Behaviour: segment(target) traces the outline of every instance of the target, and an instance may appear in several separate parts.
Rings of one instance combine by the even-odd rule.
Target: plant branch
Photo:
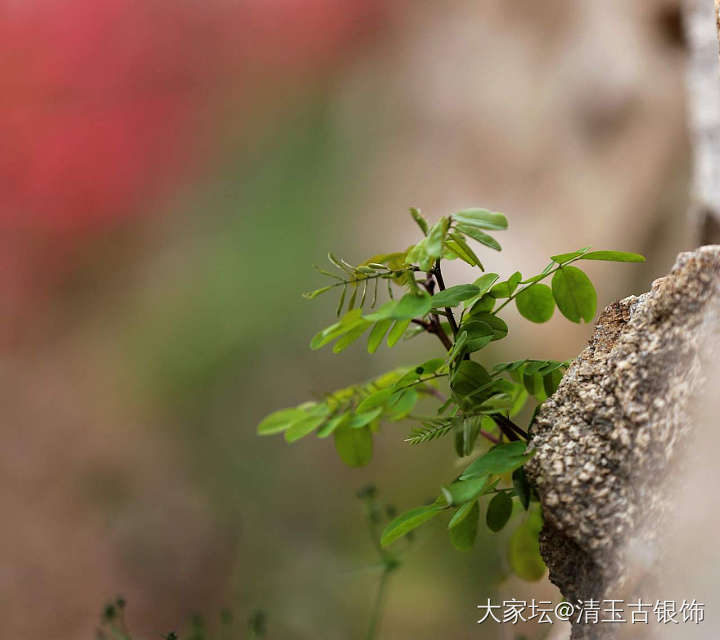
[[[436,335],[448,352],[452,347],[452,343],[439,322],[435,319],[428,321],[420,319],[412,319],[412,322],[424,328],[428,333]]]
[[[434,374],[425,378],[422,378],[402,387],[395,389],[395,392],[401,391],[405,389],[410,388],[419,384],[426,382],[426,381],[448,376],[450,374],[444,373],[440,374]]]
[[[500,439],[488,432],[481,429],[480,429],[478,433],[485,438],[491,442],[495,444],[500,444]]]
[[[339,281],[331,285],[328,285],[328,288],[332,288],[341,286],[356,285],[364,281],[382,278],[390,279],[403,273],[420,271],[416,265],[402,269],[392,269],[371,274],[360,273],[350,279],[343,279],[331,274],[331,277],[335,277]]]
[[[499,413],[494,413],[489,415],[507,438],[512,441],[516,441],[522,438],[529,441],[529,436],[527,432],[522,429],[511,420],[505,416]]]
[[[440,264],[440,260],[437,260],[433,272],[440,291],[444,291],[446,287],[444,281],[441,270]],[[458,326],[453,313],[450,307],[445,307],[444,310],[447,316],[453,335],[456,336],[458,332]]]
[[[427,388],[418,389],[418,392],[433,396],[441,402],[446,402],[447,400],[446,396],[439,391],[433,387],[425,387]]]
[[[379,626],[389,578],[390,574],[400,566],[400,562],[393,554],[382,547],[377,527],[379,521],[376,514],[379,506],[375,500],[373,494],[368,495],[365,501],[366,518],[372,542],[380,558],[383,569],[370,618],[366,640],[375,640]]]

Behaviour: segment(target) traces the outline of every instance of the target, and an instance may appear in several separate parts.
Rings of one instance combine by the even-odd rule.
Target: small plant
[[[203,617],[199,615],[192,616],[187,633],[179,634],[174,631],[163,633],[156,632],[144,635],[143,638],[156,638],[166,640],[231,640],[262,638],[266,637],[266,613],[261,610],[254,611],[248,619],[245,633],[233,625],[233,616],[229,610],[225,609],[220,612],[218,624],[215,625],[215,633],[210,632]],[[96,634],[96,640],[141,640],[142,637],[130,632],[125,620],[126,603],[124,598],[118,597],[113,601],[106,604],[102,611],[100,624]]]
[[[389,551],[380,544],[380,535],[378,529],[381,524],[396,517],[397,513],[395,508],[391,505],[382,505],[377,498],[377,488],[373,485],[369,485],[357,491],[357,496],[364,504],[366,518],[371,539],[377,552],[381,574],[372,610],[369,619],[366,640],[373,640],[376,636],[379,626],[388,582],[391,575],[401,567],[401,555],[408,550],[413,540],[413,535],[410,531],[405,537],[408,546],[399,550]]]
[[[499,252],[502,246],[488,233],[508,228],[505,215],[474,207],[443,217],[431,226],[415,208],[410,213],[424,235],[419,242],[403,251],[375,256],[355,266],[329,253],[329,260],[337,271],[317,270],[335,282],[304,295],[310,299],[337,289],[340,293],[337,309],[338,321],[314,335],[309,346],[316,350],[330,344],[337,354],[367,333],[367,351],[373,354],[385,339],[388,347],[421,334],[432,334],[443,346],[442,356],[412,366],[395,369],[371,380],[326,394],[322,399],[269,414],[258,426],[259,435],[283,434],[289,444],[313,433],[321,440],[332,436],[340,458],[351,467],[366,465],[373,456],[373,436],[384,422],[397,422],[408,418],[419,423],[404,440],[412,446],[452,435],[457,456],[471,460],[457,476],[441,486],[436,501],[401,513],[385,527],[380,539],[381,550],[407,535],[414,529],[444,513],[449,513],[448,531],[451,543],[459,550],[471,550],[477,535],[481,498],[488,496],[484,519],[493,533],[502,530],[517,504],[528,513],[509,540],[509,559],[514,572],[528,580],[539,579],[545,573],[537,542],[542,520],[539,506],[522,468],[532,455],[528,450],[535,412],[524,429],[513,420],[530,401],[536,410],[557,388],[569,363],[550,360],[523,359],[489,366],[476,360],[491,342],[508,338],[508,326],[499,314],[512,302],[523,317],[538,324],[549,321],[556,308],[571,322],[591,322],[596,314],[597,294],[587,275],[574,264],[582,260],[643,262],[641,254],[613,251],[592,251],[589,247],[552,257],[544,270],[525,279],[518,270],[503,280],[497,273],[487,273],[469,241]],[[446,287],[441,261],[459,259],[484,273],[472,282]],[[420,398],[436,401],[434,415],[422,417],[412,413]],[[377,306],[383,290],[387,291],[387,301]]]

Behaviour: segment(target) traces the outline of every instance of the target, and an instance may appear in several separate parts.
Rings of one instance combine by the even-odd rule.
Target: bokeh
[[[128,623],[142,638],[178,628],[196,611],[211,618],[227,606],[240,621],[258,608],[267,611],[269,638],[362,639],[379,573],[355,490],[373,481],[384,499],[404,510],[436,494],[438,478],[451,477],[455,463],[450,444],[441,440],[413,449],[403,442],[409,424],[385,429],[370,466],[357,471],[342,466],[329,441],[305,440],[289,448],[280,438],[258,439],[254,428],[264,415],[312,396],[436,354],[435,344],[423,337],[370,357],[359,343],[342,355],[308,350],[309,338],[334,317],[333,300],[304,301],[299,293],[323,284],[311,264],[323,262],[328,249],[356,263],[375,253],[406,248],[416,235],[407,207],[418,206],[431,219],[470,205],[506,212],[512,228],[502,236],[504,253],[483,256],[501,274],[543,268],[547,256],[589,245],[645,253],[646,265],[590,265],[602,305],[647,288],[693,240],[686,217],[689,168],[683,73],[685,50],[678,0],[501,0],[418,2],[403,0],[43,0],[0,3],[0,264],[2,445],[0,449],[0,617],[5,638],[91,639],[104,602],[120,593],[128,600]],[[483,534],[471,554],[453,552],[441,529],[428,526],[390,585],[381,638],[514,638],[516,629],[475,625],[477,604],[495,595],[558,598],[548,582],[526,586],[508,577],[504,534]],[[488,357],[573,358],[592,331],[557,318],[545,325],[531,326],[509,313],[513,341]],[[445,278],[457,283],[469,273],[453,263]]]

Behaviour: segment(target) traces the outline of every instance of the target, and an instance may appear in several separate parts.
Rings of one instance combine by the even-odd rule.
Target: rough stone
[[[541,537],[541,550],[550,571],[550,578],[570,602],[613,598],[627,586],[629,575],[627,556],[628,542],[653,544],[669,502],[663,483],[671,465],[681,454],[692,424],[692,403],[704,385],[703,362],[718,345],[720,297],[720,246],[715,245],[680,254],[669,276],[654,281],[650,291],[638,297],[633,296],[608,306],[600,317],[589,345],[570,366],[556,393],[543,406],[536,419],[531,447],[537,451],[527,467],[529,479],[535,484],[542,503],[545,522]],[[617,624],[573,624],[572,639],[615,637]]]

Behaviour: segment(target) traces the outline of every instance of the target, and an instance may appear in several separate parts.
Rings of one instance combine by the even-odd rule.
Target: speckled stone
[[[556,392],[543,406],[536,419],[531,447],[537,451],[527,467],[529,479],[535,484],[543,506],[545,524],[541,536],[541,550],[550,571],[550,578],[569,601],[612,598],[626,585],[628,569],[625,556],[629,539],[651,542],[660,529],[669,498],[662,485],[671,462],[681,454],[683,441],[692,426],[692,400],[703,387],[703,361],[718,345],[720,299],[720,244],[680,254],[670,274],[653,282],[651,290],[639,297],[632,296],[606,307],[588,346],[571,365]],[[613,638],[618,625],[607,624],[583,625],[573,625],[572,639]]]

